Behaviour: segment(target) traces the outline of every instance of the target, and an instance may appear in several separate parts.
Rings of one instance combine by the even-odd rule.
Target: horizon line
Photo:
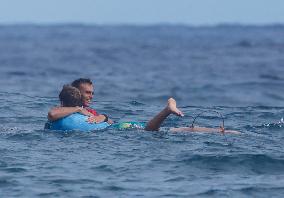
[[[151,26],[177,26],[194,27],[198,28],[207,27],[228,27],[232,26],[235,27],[239,26],[256,27],[262,27],[267,26],[271,27],[278,26],[284,26],[284,22],[281,23],[277,22],[269,23],[251,23],[229,22],[224,22],[208,24],[201,24],[179,23],[166,22],[150,23],[98,23],[76,22],[4,22],[0,22],[0,26],[122,26],[144,27]]]

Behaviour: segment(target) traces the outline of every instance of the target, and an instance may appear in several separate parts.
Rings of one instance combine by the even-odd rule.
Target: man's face
[[[91,106],[90,105],[92,101],[94,92],[94,88],[93,85],[92,85],[88,83],[82,83],[84,84],[80,84],[79,89],[82,95],[82,99],[83,105],[85,107]]]

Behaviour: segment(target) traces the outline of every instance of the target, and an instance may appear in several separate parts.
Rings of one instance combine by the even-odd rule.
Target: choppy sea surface
[[[92,26],[78,25],[16,25],[0,26],[0,197],[180,197],[282,197],[284,193],[284,27],[280,25],[260,26],[249,26],[229,25],[206,27],[196,27],[173,25],[134,26]],[[140,130],[119,130],[111,129],[95,132],[54,132],[43,129],[48,109],[59,104],[58,94],[63,85],[79,77],[90,77],[95,83],[95,100],[93,107],[99,112],[108,114],[114,121],[147,121],[165,107],[168,97],[174,97],[177,101],[178,105],[185,114],[184,118],[170,116],[165,122],[159,132],[147,132]],[[189,126],[196,115],[205,111],[196,121],[198,125],[209,127],[218,127],[222,121],[217,111],[225,117],[225,126],[229,129],[241,131],[241,135],[210,133],[169,132],[168,128]]]

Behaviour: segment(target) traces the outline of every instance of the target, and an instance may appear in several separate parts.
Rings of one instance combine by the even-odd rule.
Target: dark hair
[[[71,85],[74,87],[79,88],[81,84],[85,84],[86,83],[92,85],[92,81],[88,78],[80,78],[75,80],[74,80]]]
[[[69,107],[82,106],[82,97],[80,92],[77,88],[70,85],[64,85],[59,95],[59,98],[62,103],[63,106],[65,107]]]

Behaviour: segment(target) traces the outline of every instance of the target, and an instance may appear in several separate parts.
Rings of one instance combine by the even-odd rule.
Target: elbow
[[[53,111],[49,111],[48,114],[47,118],[48,118],[49,121],[55,121],[56,120],[56,116],[54,112]]]

